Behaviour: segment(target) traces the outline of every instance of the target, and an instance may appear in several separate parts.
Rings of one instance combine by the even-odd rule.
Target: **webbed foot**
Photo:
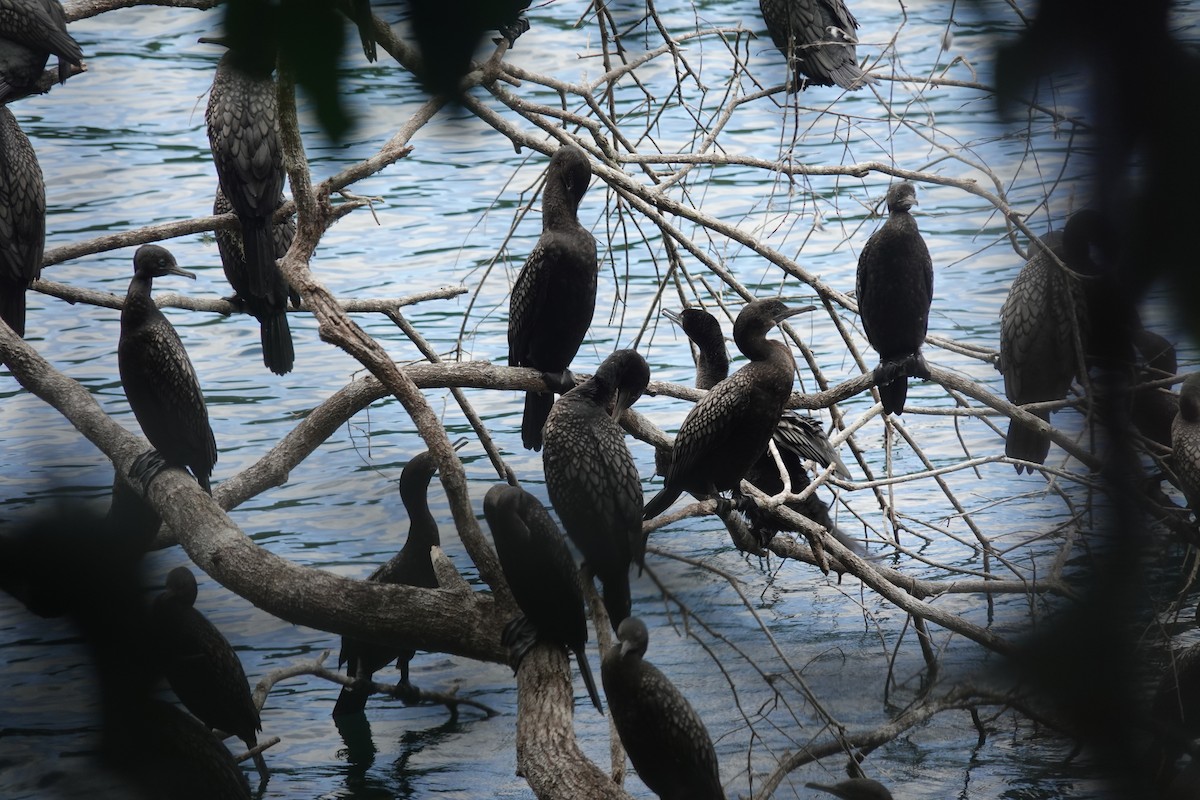
[[[905,362],[905,372],[910,376],[926,380],[932,380],[930,374],[929,368],[923,357],[919,352],[909,357]]]
[[[130,476],[140,482],[144,493],[149,490],[149,485],[158,474],[169,466],[156,449],[151,448],[138,456],[130,467]]]
[[[516,39],[529,30],[531,26],[529,20],[524,15],[520,15],[511,25],[502,25],[497,29],[503,39],[507,41],[510,49],[515,47]],[[498,45],[502,39],[496,38],[492,42]]]
[[[542,377],[549,389],[558,394],[564,394],[568,392],[576,386],[576,379],[572,371],[568,368],[556,373],[550,372],[543,372]]]

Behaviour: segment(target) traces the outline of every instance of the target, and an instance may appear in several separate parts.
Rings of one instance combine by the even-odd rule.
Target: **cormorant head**
[[[915,187],[911,182],[903,181],[891,185],[887,191],[886,200],[889,212],[907,212],[917,203]]]
[[[1184,381],[1180,390],[1179,409],[1179,415],[1186,421],[1190,423],[1200,422],[1200,372],[1192,372]]]
[[[1111,228],[1106,224],[1103,214],[1095,209],[1088,208],[1078,211],[1068,219],[1063,229],[1063,262],[1074,271],[1088,275],[1100,275],[1106,261],[1105,252],[1109,249],[1112,236]]]
[[[589,160],[584,150],[575,145],[566,144],[561,146],[556,150],[551,159],[547,181],[557,183],[564,191],[566,197],[570,199],[573,207],[577,207],[588,187],[592,173]]]
[[[483,511],[494,540],[502,538],[527,542],[532,539],[526,522],[529,504],[539,502],[521,488],[507,484],[496,484],[491,487],[485,495],[483,503]]]
[[[426,450],[414,455],[403,468],[400,479],[399,491],[407,508],[409,499],[423,498],[427,493],[428,487],[438,468],[435,458],[430,451]],[[461,448],[468,440],[464,437],[456,441],[452,446],[455,451]]]
[[[719,321],[709,312],[699,307],[694,306],[683,309],[680,313],[665,308],[661,313],[682,329],[687,337],[703,351],[708,351],[719,347],[724,348],[724,340]]]
[[[277,47],[274,39],[269,33],[270,25],[257,17],[253,24],[237,25],[238,31],[255,30],[253,36],[243,33],[236,38],[227,35],[198,38],[199,43],[218,45],[227,49],[224,59],[244,73],[257,77],[269,76],[275,70]]]
[[[856,800],[893,800],[891,793],[886,787],[874,780],[865,778],[852,778],[833,785],[825,785],[814,783],[805,783],[806,787],[823,791],[841,798],[852,798]]]
[[[639,659],[644,656],[648,647],[648,630],[642,621],[638,618],[631,616],[624,619],[617,628],[617,636],[619,640],[620,655],[623,660],[632,653]]]
[[[735,321],[733,334],[735,342],[744,354],[747,346],[752,346],[750,342],[764,337],[771,327],[784,319],[797,314],[814,310],[815,306],[791,308],[778,298],[769,298],[752,301],[744,307]]]
[[[158,245],[148,244],[139,247],[134,256],[134,270],[136,275],[152,278],[173,274],[193,279],[197,278],[194,274],[179,268],[173,255],[166,249]]]
[[[632,406],[643,393],[648,385],[650,374],[647,362],[634,350],[625,349],[616,351],[604,360],[596,372],[595,379],[615,389],[615,397],[610,414],[614,421],[618,421],[623,411]]]
[[[187,566],[180,566],[171,570],[166,577],[164,596],[188,606],[193,606],[198,594],[197,584],[194,575]]]

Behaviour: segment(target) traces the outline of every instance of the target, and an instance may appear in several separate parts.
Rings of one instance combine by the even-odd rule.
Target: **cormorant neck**
[[[1200,422],[1200,391],[1199,391],[1187,387],[1181,392],[1179,400],[1179,414],[1187,423],[1195,423]]]
[[[130,282],[127,295],[132,296],[136,294],[148,296],[151,293],[153,277],[136,271]]]
[[[573,193],[568,185],[565,174],[552,174],[548,176],[544,191],[543,204],[543,227],[548,228],[559,228],[573,223],[577,224],[578,207],[582,196]]]
[[[735,342],[741,352],[752,361],[765,361],[770,359],[774,351],[774,347],[776,343],[767,338],[767,333],[770,329],[764,330],[756,328],[735,332]]]
[[[697,364],[696,387],[702,389],[710,389],[729,375],[729,360],[727,352],[723,345],[713,351],[700,346]]]
[[[409,536],[405,546],[415,541],[418,545],[430,546],[441,543],[436,522],[429,508],[427,495],[431,474],[422,481],[411,481],[406,484],[402,484],[401,497],[410,522]]]
[[[606,409],[616,396],[617,390],[617,385],[612,376],[604,373],[603,369],[598,369],[594,375],[576,388],[575,392],[591,400],[602,409]]]
[[[235,70],[249,77],[260,80],[270,79],[275,68],[275,55],[273,47],[259,51],[251,51],[230,49],[222,56],[217,68],[224,67]]]
[[[124,305],[121,312],[122,320],[140,320],[158,310],[151,296],[152,280],[150,276],[135,273],[129,285]]]

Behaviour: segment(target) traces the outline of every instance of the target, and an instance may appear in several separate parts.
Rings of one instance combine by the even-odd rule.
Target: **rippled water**
[[[822,735],[819,719],[792,690],[793,713],[779,710],[744,658],[771,674],[786,669],[737,595],[712,568],[733,576],[822,704],[853,731],[885,721],[886,666],[894,654],[893,701],[903,703],[920,684],[922,658],[903,614],[848,578],[840,584],[806,565],[746,559],[711,520],[697,520],[656,533],[652,544],[705,566],[652,556],[648,565],[673,597],[669,603],[648,576],[634,581],[634,606],[653,631],[650,657],[684,689],[716,739],[728,793],[748,792],[779,755]],[[89,72],[15,109],[47,175],[49,247],[149,224],[210,214],[214,180],[202,113],[217,54],[195,40],[217,27],[216,13],[146,7],[123,10],[71,25],[88,58]],[[545,163],[465,112],[445,112],[413,140],[413,154],[353,189],[380,202],[341,221],[325,236],[312,267],[339,297],[391,297],[462,282],[478,296],[442,300],[406,309],[406,316],[442,353],[504,363],[507,288],[540,230],[539,213],[528,214],[496,256]],[[424,688],[459,691],[502,711],[494,720],[374,699],[368,713],[374,751],[348,748],[329,716],[337,689],[313,678],[277,685],[263,712],[264,734],[284,738],[267,756],[273,772],[265,797],[529,797],[527,785],[515,775],[515,685],[508,667],[422,653],[413,661],[413,681]],[[720,138],[727,152],[774,160],[799,135],[793,158],[812,165],[878,161],[959,178],[985,177],[928,143],[924,135],[990,167],[1037,231],[1048,225],[1046,208],[1035,208],[1048,176],[1067,175],[1049,204],[1057,221],[1075,201],[1072,186],[1085,167],[1048,121],[997,123],[991,98],[976,91],[884,82],[878,87],[899,118],[883,119],[879,97],[817,88],[803,94],[801,110],[780,107],[781,95],[744,105]],[[356,417],[278,486],[231,513],[259,545],[302,563],[362,578],[400,546],[406,527],[395,486],[401,467],[422,445],[397,402],[384,399]],[[199,371],[220,452],[215,482],[252,464],[307,411],[362,371],[354,360],[318,340],[312,319],[292,315],[297,368],[280,379],[261,368],[257,327],[250,318],[168,311]],[[698,167],[684,200],[776,248],[840,292],[852,291],[858,250],[879,223],[870,213],[888,183],[887,176],[786,178],[748,167]],[[38,797],[40,776],[69,766],[88,740],[66,730],[94,724],[90,673],[67,627],[31,616],[0,595],[0,728],[51,732],[0,736],[0,783],[9,797]],[[1098,797],[1085,763],[1061,766],[1068,747],[1051,739],[1030,742],[1025,724],[978,747],[968,716],[941,716],[871,755],[868,772],[895,787],[897,798]],[[1019,263],[991,206],[956,187],[921,185],[919,222],[934,257],[937,283],[930,332],[989,349],[997,346],[999,308]],[[665,264],[658,232],[614,215],[614,196],[595,180],[580,215],[603,242],[606,229],[619,231],[602,277],[596,319],[575,366],[585,373],[616,347],[631,345],[648,315],[652,326],[639,345],[658,379],[690,384],[692,368],[685,341],[652,308]],[[55,413],[0,371],[1,515],[18,519],[50,493],[86,494],[103,507],[112,478],[108,462]],[[875,56],[898,30],[885,62],[910,75],[937,73],[960,54],[988,81],[991,46],[1017,28],[1005,2],[958,5],[951,24],[946,3],[900,4],[883,0],[853,0],[864,52]],[[57,367],[89,388],[108,414],[137,431],[115,374],[119,314],[30,293],[28,341]],[[358,124],[347,143],[330,144],[308,124],[306,146],[317,181],[371,154],[424,102],[409,75],[390,65],[366,66],[352,41],[344,81]],[[979,525],[1025,569],[1055,545],[1022,546],[1064,513],[1037,477],[1018,478],[1003,464],[946,478]],[[200,606],[238,649],[250,679],[339,645],[336,636],[279,622],[200,574]],[[574,26],[584,6],[561,0],[531,11],[532,28],[506,58],[533,72],[579,81],[599,74],[594,25]],[[741,50],[763,84],[780,83],[784,62],[768,41],[754,0],[658,4],[672,31],[739,24],[761,35]],[[909,413],[902,420],[935,465],[1001,450],[1001,437],[980,423]],[[523,483],[543,496],[540,457],[520,449],[518,393],[468,391]],[[682,222],[723,265],[756,291],[809,300],[813,293],[738,243],[704,235]],[[209,297],[229,294],[211,235],[169,242],[181,265],[199,274],[195,284],[161,280],[155,289]],[[129,282],[131,249],[68,261],[44,272],[47,279],[122,294]],[[923,480],[894,488],[895,506],[968,542],[974,537],[935,485]],[[811,313],[793,325],[831,383],[858,373],[827,316]],[[719,104],[731,69],[726,47],[710,36],[683,49],[710,91],[688,99],[703,117]],[[1000,599],[993,622],[977,596],[952,595],[936,603],[1004,633],[1026,624],[1027,598]],[[887,528],[871,492],[842,493],[838,523],[875,541]],[[676,603],[684,603],[745,654],[702,634],[728,668],[719,672],[697,641],[675,635]],[[980,569],[974,550],[932,530],[928,543],[907,536],[920,559]],[[946,675],[964,675],[990,660],[973,644],[937,631]],[[383,316],[357,319],[400,362],[421,359],[414,346]],[[651,131],[664,152],[684,148],[693,135],[692,121],[676,106]],[[589,756],[606,764],[607,722],[581,704],[575,725]],[[1002,390],[994,368],[946,350],[927,348],[929,360]],[[477,444],[461,452],[477,501],[497,478]],[[668,431],[677,428],[687,406],[665,398],[644,398],[637,408]],[[884,471],[883,424],[876,418],[855,435],[876,476]],[[436,482],[431,497],[449,555],[468,565]],[[453,437],[470,431],[448,391],[428,391]],[[951,407],[946,391],[933,384],[912,387],[909,407]],[[659,58],[639,74],[664,95],[673,84],[671,61]],[[151,556],[154,581],[187,558],[177,546]],[[839,763],[799,770],[795,785],[836,776]],[[642,131],[635,91],[618,97],[631,130]],[[887,562],[926,578],[944,574],[915,557]],[[920,469],[909,447],[892,445],[896,473]],[[648,487],[654,461],[648,446],[630,443]],[[871,407],[865,394],[840,406],[849,421]],[[525,89],[533,99],[555,106],[555,93]],[[948,53],[939,47],[947,27],[955,36]],[[960,62],[946,76],[972,78]],[[375,11],[394,22],[395,6]]]

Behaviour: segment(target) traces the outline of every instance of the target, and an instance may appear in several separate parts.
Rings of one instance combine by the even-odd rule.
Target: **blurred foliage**
[[[330,0],[226,0],[222,34],[228,45],[245,59],[266,63],[278,56],[313,103],[320,126],[331,139],[341,140],[354,124],[341,99],[339,82],[347,25],[353,25],[350,5]],[[462,77],[470,71],[472,59],[486,36],[497,31],[513,42],[528,26],[521,14],[531,0],[401,0],[397,5],[410,24],[414,43],[421,61],[409,65],[427,93],[457,99]],[[397,70],[397,80],[407,80],[405,71]]]

